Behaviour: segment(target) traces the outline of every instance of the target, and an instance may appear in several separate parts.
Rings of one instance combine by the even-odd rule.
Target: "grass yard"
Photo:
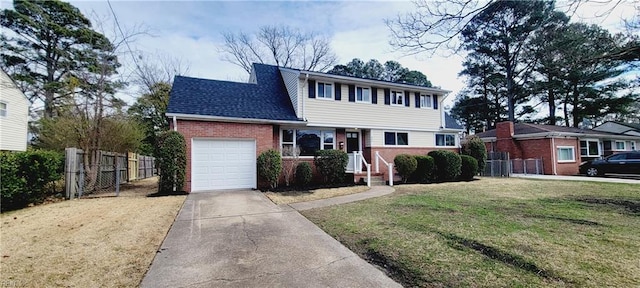
[[[146,272],[186,196],[155,197],[151,198],[145,196],[155,192],[157,179],[152,178],[137,182],[129,189],[121,192],[121,197],[108,197],[73,200],[37,206],[0,214],[1,227],[0,244],[0,287],[137,287]]]
[[[386,269],[395,280],[408,287],[572,287],[640,287],[640,185],[587,182],[484,178],[478,181],[424,185],[405,185],[396,187],[397,191],[391,195],[359,202],[301,212],[308,218],[362,257]]]

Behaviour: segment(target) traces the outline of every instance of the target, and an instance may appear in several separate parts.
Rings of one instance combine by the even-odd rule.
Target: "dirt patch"
[[[365,186],[351,186],[347,187],[331,188],[318,189],[306,191],[298,191],[276,192],[265,192],[265,195],[271,199],[275,204],[287,204],[300,202],[304,202],[335,197],[338,196],[346,195],[363,192],[369,190],[369,187]]]
[[[175,196],[151,198],[145,196],[155,192],[156,179],[152,178],[133,183],[121,192],[120,197],[94,195],[90,197],[28,208],[1,214],[0,219],[2,234],[0,252],[2,259],[0,266],[1,274],[0,283],[20,287],[133,287],[138,286],[172,223],[184,200],[185,196]]]

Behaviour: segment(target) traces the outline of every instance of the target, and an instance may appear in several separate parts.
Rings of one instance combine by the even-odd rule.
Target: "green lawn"
[[[473,182],[397,186],[395,194],[375,199],[302,212],[305,216],[362,257],[386,269],[391,277],[407,287],[528,287],[549,286],[640,287],[640,185],[587,182],[484,178]]]

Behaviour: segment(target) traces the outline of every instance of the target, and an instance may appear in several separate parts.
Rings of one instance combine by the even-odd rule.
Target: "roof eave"
[[[452,91],[441,89],[400,83],[396,83],[384,81],[347,76],[331,74],[319,72],[308,71],[300,70],[296,70],[300,72],[300,75],[305,74],[321,77],[336,79],[353,82],[360,83],[374,84],[380,86],[386,86],[399,87],[407,89],[426,91],[434,93],[438,93],[447,94],[452,92]],[[295,70],[288,69],[292,71],[297,71]]]
[[[249,118],[227,117],[222,116],[200,115],[191,114],[173,113],[165,113],[166,117],[176,117],[176,119],[183,120],[207,121],[216,122],[229,122],[238,123],[261,124],[299,124],[306,123],[306,121],[298,120],[283,120],[263,119]]]

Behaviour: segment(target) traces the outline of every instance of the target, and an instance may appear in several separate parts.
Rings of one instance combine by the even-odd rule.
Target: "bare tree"
[[[414,0],[415,11],[404,14],[400,14],[394,18],[384,20],[391,32],[390,45],[409,54],[428,53],[432,55],[437,51],[447,50],[452,51],[459,49],[460,43],[456,40],[460,34],[471,22],[475,17],[500,0],[481,1],[477,0]],[[617,7],[622,4],[625,0],[602,0],[598,1],[603,7],[594,17],[606,17]],[[560,10],[570,15],[574,14],[577,8],[587,2],[586,0],[567,0],[563,5]]]
[[[154,85],[158,83],[166,83],[171,85],[175,76],[178,75],[184,75],[188,73],[190,69],[190,64],[182,58],[175,57],[157,52],[159,53],[148,53],[144,57],[141,53],[138,57],[139,61],[133,73],[133,83],[145,90],[144,93],[146,93],[153,90]]]
[[[249,73],[251,73],[253,63],[273,64],[279,66],[306,70],[323,71],[329,69],[337,62],[337,58],[330,46],[329,40],[316,33],[305,33],[287,26],[262,26],[254,36],[243,32],[234,33],[230,32],[223,33],[224,43],[219,51],[224,53],[223,60],[239,66]]]
[[[282,155],[287,157],[288,155],[289,159],[283,161],[283,168],[282,172],[284,177],[286,187],[290,186],[291,181],[295,175],[295,171],[297,166],[300,161],[300,148],[296,147],[294,148],[290,146],[283,147]]]

